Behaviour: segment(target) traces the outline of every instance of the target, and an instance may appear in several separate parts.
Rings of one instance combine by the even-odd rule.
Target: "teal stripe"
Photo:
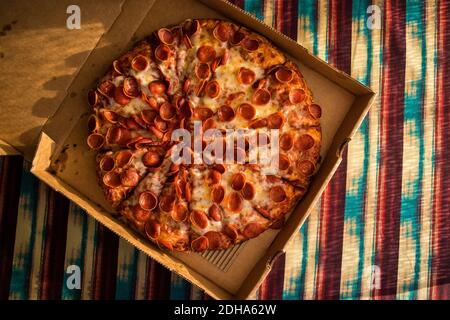
[[[75,220],[79,221],[79,223],[82,227],[81,244],[77,251],[75,255],[72,255],[73,259],[67,261],[66,270],[69,265],[75,265],[80,267],[81,271],[81,275],[83,275],[83,270],[85,254],[87,239],[87,213],[79,207],[73,203],[71,203],[69,215],[74,216]],[[64,300],[77,300],[81,299],[81,289],[69,289],[67,286],[67,279],[71,275],[64,271],[64,276],[62,286],[61,298]],[[66,255],[68,254],[66,251]]]
[[[137,273],[137,264],[139,253],[139,249],[133,249],[133,253],[131,259],[127,263],[123,263],[118,267],[119,269],[117,273],[118,274],[116,284],[116,300],[130,300],[134,299]],[[131,246],[131,244],[127,243],[126,246]],[[123,277],[124,274],[127,277]]]
[[[263,13],[263,9],[264,1],[258,0],[246,0],[244,3],[244,10],[256,16],[258,19],[263,20],[264,18]]]
[[[406,24],[414,24],[417,28],[411,36],[421,38],[422,44],[421,50],[422,60],[419,71],[418,79],[409,84],[413,89],[405,93],[404,112],[404,123],[410,123],[412,126],[405,126],[405,129],[410,127],[410,131],[405,133],[409,136],[419,141],[419,160],[417,177],[407,185],[407,190],[402,191],[402,197],[400,223],[407,231],[405,237],[414,244],[415,252],[414,276],[409,283],[404,283],[402,288],[400,288],[400,293],[405,293],[407,299],[415,299],[417,296],[417,291],[419,282],[420,260],[420,230],[419,226],[420,220],[421,186],[423,175],[424,151],[422,116],[422,107],[424,92],[424,79],[426,67],[426,38],[424,37],[423,28],[424,10],[422,1],[416,0],[407,1],[406,10]]]
[[[341,288],[340,299],[358,299],[360,295],[364,260],[364,223],[365,199],[367,184],[367,176],[369,161],[369,125],[367,117],[362,123],[358,130],[358,134],[361,138],[363,142],[363,150],[357,159],[362,161],[362,174],[349,183],[355,189],[348,190],[349,185],[347,185],[345,204],[344,224],[348,226],[355,226],[349,231],[351,236],[358,237],[359,244],[358,251],[355,255],[358,270],[355,278],[347,280],[347,282],[343,284],[344,288]],[[365,84],[369,84],[370,80],[372,64],[372,57],[371,34],[366,24],[367,16],[367,8],[372,1],[364,0],[353,2],[352,9],[352,17],[353,25],[357,27],[356,32],[359,38],[367,39],[367,66],[365,74],[357,76],[357,80]],[[352,43],[352,48],[360,44]]]
[[[189,282],[188,282],[183,278],[179,276],[172,272],[171,278],[170,297],[171,300],[184,300],[189,299],[191,286]]]
[[[30,163],[24,162],[21,178],[21,183],[19,205],[20,203],[18,215],[29,216],[27,220],[31,221],[31,226],[27,241],[24,247],[19,248],[14,257],[14,268],[12,268],[12,272],[10,286],[10,295],[16,299],[27,299],[29,290],[29,280],[31,268],[34,242],[34,237],[36,229],[36,220],[38,180],[30,173]],[[19,228],[16,232],[20,232]]]
[[[318,45],[317,36],[318,28],[317,21],[318,23],[317,14],[318,0],[305,0],[303,1],[299,1],[298,6],[298,17],[304,23],[299,24],[298,28],[298,32],[306,34],[312,38],[310,43],[313,43],[313,54],[318,56]]]

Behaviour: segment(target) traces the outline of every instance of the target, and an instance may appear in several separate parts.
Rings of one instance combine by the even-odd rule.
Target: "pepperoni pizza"
[[[201,251],[227,248],[235,244],[257,236],[269,228],[280,228],[285,217],[305,193],[319,161],[321,141],[321,107],[313,102],[311,92],[297,66],[289,60],[265,38],[247,29],[226,21],[206,19],[202,20],[187,20],[176,26],[160,29],[113,62],[110,69],[88,96],[93,112],[89,119],[87,145],[97,152],[96,163],[98,179],[107,199],[121,216],[140,233],[163,248],[180,251]],[[277,167],[251,161],[253,150],[246,139],[243,146],[231,145],[235,160],[239,154],[244,161],[230,163],[222,156],[212,153],[216,162],[174,161],[173,155],[180,142],[172,139],[174,131],[181,129],[194,132],[195,123],[199,123],[202,132],[216,128],[220,136],[193,138],[189,143],[189,159],[198,158],[193,146],[200,139],[201,150],[205,150],[211,145],[226,145],[229,130],[252,129],[266,138],[263,144],[260,139],[257,147],[268,148],[274,138],[270,132],[277,130]]]

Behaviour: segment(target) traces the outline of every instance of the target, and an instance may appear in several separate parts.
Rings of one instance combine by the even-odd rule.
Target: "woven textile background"
[[[272,271],[254,297],[262,299],[384,299],[450,299],[450,7],[450,3],[441,0],[421,1],[405,1],[277,0],[247,0],[234,3],[308,48],[311,52],[366,84],[379,94],[370,112],[345,153],[343,162],[317,205],[283,256],[276,261]],[[48,298],[77,299],[151,299],[160,298],[183,299],[208,299],[203,292],[161,266],[97,223],[76,206],[38,181],[29,173],[29,165],[19,157],[0,158],[0,299],[44,299]],[[79,265],[82,272],[82,290],[68,290],[65,269],[70,265]]]

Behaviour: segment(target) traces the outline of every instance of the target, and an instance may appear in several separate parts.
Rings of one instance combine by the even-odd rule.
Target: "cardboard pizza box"
[[[165,266],[206,291],[211,296],[218,299],[246,299],[255,291],[268,273],[273,263],[299,229],[341,162],[343,149],[352,138],[368,111],[375,94],[368,88],[309,53],[305,48],[231,4],[222,0],[117,0],[104,2],[77,1],[81,11],[81,30],[69,30],[66,26],[66,8],[74,1],[62,1],[55,5],[50,1],[42,1],[44,9],[37,17],[29,11],[32,5],[24,1],[8,5],[8,12],[0,10],[1,21],[13,23],[11,33],[0,39],[5,54],[0,63],[7,76],[0,90],[4,99],[0,113],[0,149],[3,154],[21,153],[30,160],[36,148],[31,171],[43,181],[75,202],[97,220]],[[292,212],[281,230],[268,230],[258,237],[224,251],[202,253],[173,253],[162,250],[139,235],[111,214],[112,210],[105,200],[101,188],[97,186],[94,152],[89,151],[85,143],[87,135],[87,119],[90,113],[86,97],[88,91],[105,72],[112,61],[122,53],[130,49],[135,42],[161,27],[182,22],[186,18],[221,18],[248,27],[265,36],[297,63],[313,93],[315,101],[322,107],[322,161],[308,192]],[[20,76],[13,76],[18,71]]]

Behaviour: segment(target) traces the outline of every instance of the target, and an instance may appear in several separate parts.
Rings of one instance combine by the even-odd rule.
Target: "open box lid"
[[[0,5],[0,18],[2,30],[0,34],[0,67],[2,75],[0,94],[3,97],[0,110],[0,155],[22,153],[28,161],[32,159],[34,149],[43,126],[54,115],[64,98],[70,94],[69,89],[71,84],[88,57],[101,38],[108,30],[122,11],[126,0],[103,0],[99,1],[77,0],[76,2],[67,0],[60,1],[42,0],[37,3],[25,0],[11,2],[2,1]],[[77,21],[75,15],[79,9],[80,29],[70,29]],[[148,2],[142,1],[141,5],[147,6]]]

